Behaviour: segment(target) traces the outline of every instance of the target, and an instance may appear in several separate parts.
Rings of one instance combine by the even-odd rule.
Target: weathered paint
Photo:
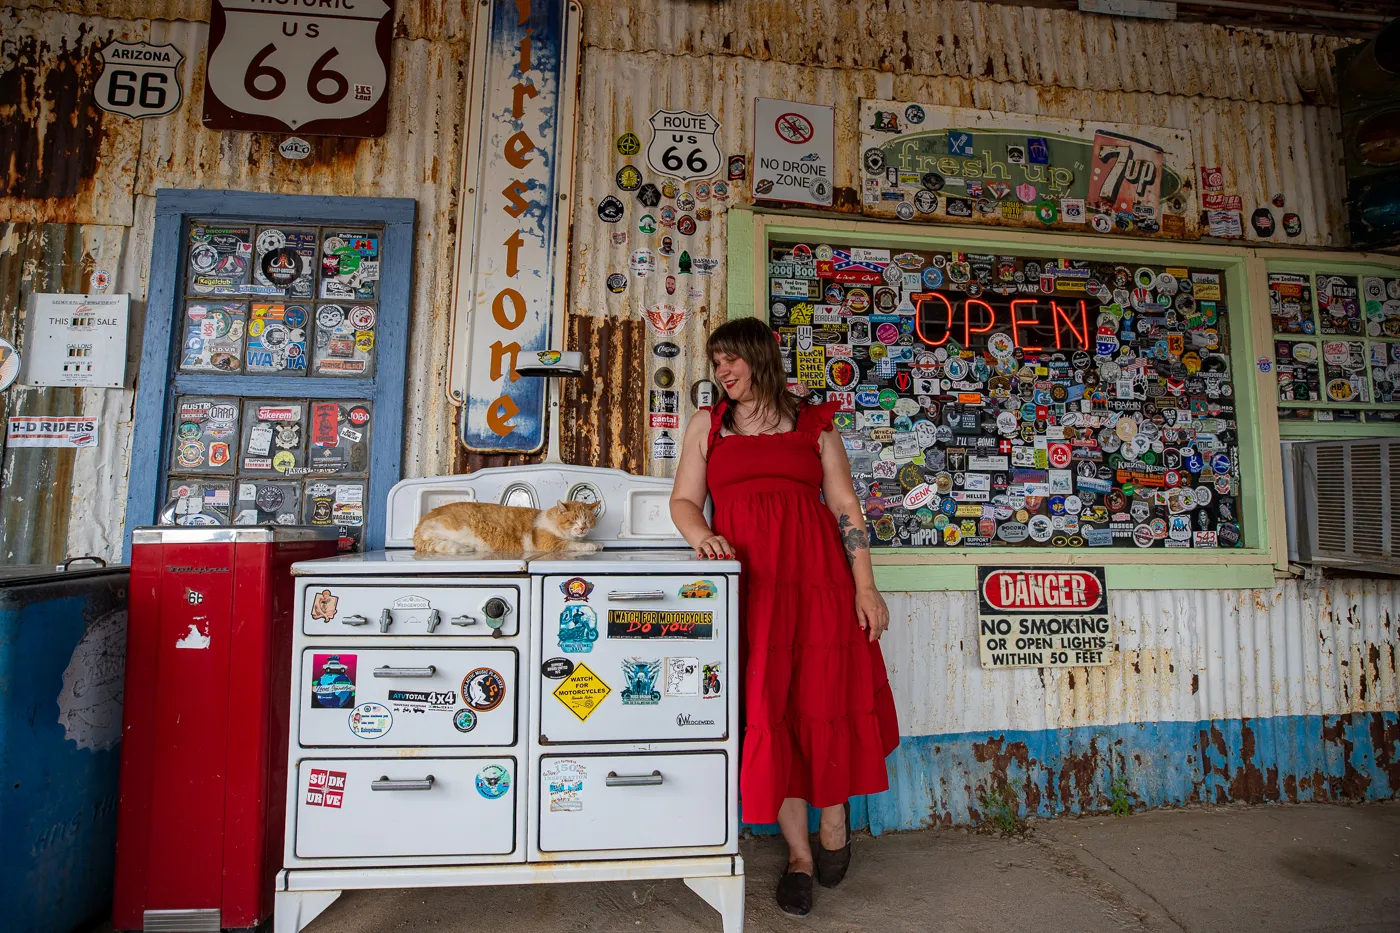
[[[1108,667],[985,671],[979,666],[973,594],[891,594],[892,624],[883,646],[904,739],[889,761],[891,789],[852,809],[876,831],[979,822],[982,796],[993,787],[1015,786],[1023,814],[1046,816],[1108,809],[1119,778],[1135,808],[1204,803],[1387,799],[1400,793],[1400,587],[1388,579],[1336,578],[1315,582],[1288,580],[1264,590],[1110,592],[1110,610],[1119,628],[1118,651]]]

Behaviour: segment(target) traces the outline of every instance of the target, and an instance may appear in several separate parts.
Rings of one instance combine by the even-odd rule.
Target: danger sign
[[[981,666],[985,668],[1100,666],[1108,664],[1116,639],[1108,610],[1105,572],[1103,568],[978,568],[978,630]]]

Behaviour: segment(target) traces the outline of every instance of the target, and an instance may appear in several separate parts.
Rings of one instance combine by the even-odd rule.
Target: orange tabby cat
[[[556,551],[593,552],[603,549],[601,544],[582,540],[596,525],[597,516],[593,505],[577,501],[562,501],[547,510],[505,506],[490,503],[456,502],[435,508],[421,518],[414,532],[414,549],[421,553],[458,554],[476,552]]]

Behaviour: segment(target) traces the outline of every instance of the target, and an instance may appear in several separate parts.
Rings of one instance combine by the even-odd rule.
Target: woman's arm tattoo
[[[838,520],[841,537],[844,545],[848,561],[853,564],[855,560],[857,551],[868,548],[868,540],[865,531],[855,526],[850,516],[842,512]]]

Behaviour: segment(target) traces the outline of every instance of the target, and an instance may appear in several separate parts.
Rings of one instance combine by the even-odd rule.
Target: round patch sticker
[[[453,722],[455,728],[460,732],[465,733],[470,732],[476,727],[478,719],[476,713],[469,709],[464,708],[458,710],[454,713]]]
[[[350,409],[348,413],[348,418],[353,425],[362,426],[368,423],[370,419],[370,414],[368,410],[361,406],[357,406]]]
[[[372,329],[376,321],[375,309],[371,306],[365,305],[358,305],[350,309],[349,316],[349,321],[356,330],[364,331]]]
[[[506,696],[506,687],[502,676],[491,668],[478,668],[469,673],[463,680],[461,690],[463,701],[470,707],[481,712],[493,710],[499,706]]]
[[[351,732],[359,738],[373,740],[381,737],[391,729],[393,719],[391,711],[384,705],[374,702],[368,702],[355,707],[348,717],[348,725]]]
[[[476,778],[476,786],[479,793],[486,799],[497,799],[503,796],[509,791],[511,783],[509,773],[503,766],[491,764],[484,767]]]
[[[619,154],[625,156],[633,156],[637,154],[641,151],[641,143],[639,137],[634,133],[629,131],[618,137],[616,143],[616,147]]]
[[[343,322],[345,318],[344,309],[337,305],[323,305],[316,311],[316,319],[319,326],[325,328],[334,328]],[[251,336],[258,336],[252,332],[252,327],[261,323],[255,320],[249,329]]]

